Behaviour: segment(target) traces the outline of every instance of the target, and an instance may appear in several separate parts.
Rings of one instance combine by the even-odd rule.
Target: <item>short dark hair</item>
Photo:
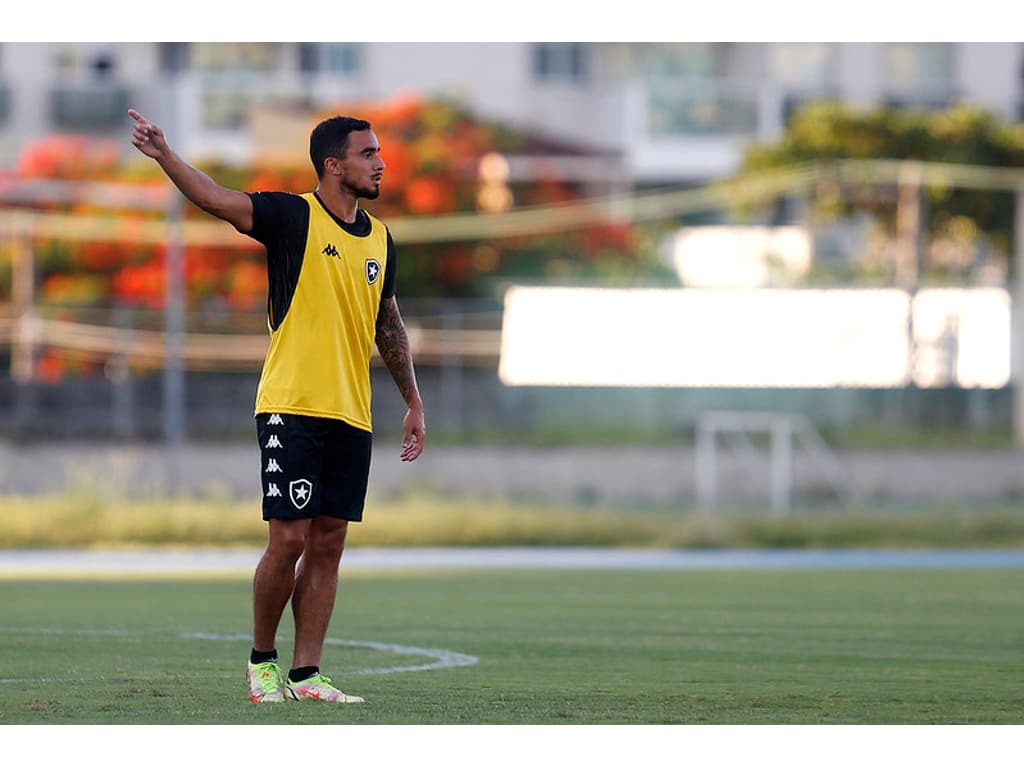
[[[371,125],[368,121],[348,116],[334,116],[319,123],[312,131],[310,137],[310,158],[316,172],[318,179],[322,178],[324,170],[324,162],[327,157],[343,157],[347,149],[349,134],[354,131],[362,131],[371,130]]]

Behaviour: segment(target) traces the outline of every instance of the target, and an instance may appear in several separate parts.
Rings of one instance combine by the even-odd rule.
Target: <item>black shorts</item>
[[[256,416],[257,432],[260,446],[263,496],[262,505],[263,519],[307,519],[325,515],[351,521],[362,521],[371,457],[372,434],[336,419],[286,414],[261,413]]]

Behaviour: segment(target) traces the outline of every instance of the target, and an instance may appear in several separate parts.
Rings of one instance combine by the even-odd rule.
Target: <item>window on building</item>
[[[782,118],[787,122],[793,113],[808,103],[836,97],[834,43],[802,43],[770,43],[768,62],[771,77],[782,90]]]
[[[202,122],[204,127],[210,129],[229,129],[236,130],[245,126],[250,99],[247,94],[234,91],[210,90],[202,94],[201,106]]]
[[[159,67],[161,72],[168,73],[175,73],[184,71],[188,69],[189,57],[189,43],[183,42],[165,42],[159,44]]]
[[[280,68],[282,59],[282,44],[273,42],[193,42],[188,45],[188,68],[200,75],[200,109],[203,128],[237,130],[245,125],[252,104],[265,98],[274,88],[274,73]]]
[[[105,132],[122,125],[130,100],[130,91],[118,82],[118,59],[115,46],[108,43],[71,43],[56,45],[51,49],[57,78],[49,90],[50,116],[55,126],[61,130],[79,132]]]
[[[642,77],[717,77],[723,69],[722,43],[704,42],[691,43],[630,43],[628,50],[628,69],[631,75]]]
[[[0,58],[0,126],[8,119],[11,109],[11,93],[10,88],[2,78],[2,58]],[[0,57],[2,57],[3,47],[0,45]]]
[[[1018,88],[1018,109],[1017,122],[1024,122],[1024,56],[1021,57],[1021,67],[1020,71],[1021,75],[1021,87]]]
[[[314,72],[320,70],[319,51],[318,43],[300,43],[299,48],[299,70],[303,72]]]
[[[898,106],[941,108],[947,106],[954,96],[954,46],[950,43],[920,42],[886,43],[884,58],[884,71],[889,103]]]
[[[834,45],[827,43],[802,43],[779,43],[771,44],[769,55],[769,66],[773,79],[784,86],[794,88],[811,90],[831,87],[833,83],[833,58]]]
[[[702,84],[684,81],[657,80],[649,83],[647,88],[649,117],[648,129],[653,136],[667,136],[725,134],[752,134],[757,128],[757,95],[748,88],[719,80],[711,80]]]
[[[92,80],[108,80],[115,76],[118,66],[117,52],[111,44],[77,43],[56,45],[52,51],[54,66],[62,80],[82,82]]]
[[[106,79],[113,76],[117,67],[117,62],[115,54],[111,51],[107,50],[99,50],[92,53],[89,64],[92,76],[99,79]]]
[[[647,95],[648,115],[648,129],[651,135],[660,137],[717,134],[750,134],[756,129],[757,113],[756,93],[745,84],[726,77],[729,50],[726,44],[711,42],[629,44],[628,70],[632,76],[644,81]]]
[[[949,43],[914,43],[888,43],[886,47],[885,61],[887,81],[896,87],[911,88],[938,83],[950,83],[953,75],[953,46]]]
[[[191,44],[191,64],[198,70],[210,71],[229,70],[256,71],[268,71],[278,68],[280,53],[280,44],[271,42],[197,42]]]
[[[546,81],[581,82],[585,80],[589,73],[588,48],[585,43],[539,43],[533,45],[532,60],[533,74],[537,80]]]
[[[299,51],[299,66],[301,71],[308,72],[314,72],[318,71],[341,74],[355,74],[363,68],[363,46],[359,43],[301,43]]]

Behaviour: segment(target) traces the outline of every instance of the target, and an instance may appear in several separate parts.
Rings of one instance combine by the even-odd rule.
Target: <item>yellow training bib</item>
[[[371,229],[365,237],[355,236],[343,230],[312,192],[302,195],[311,210],[301,270],[289,308],[275,330],[271,325],[271,339],[257,391],[255,413],[286,413],[340,419],[360,429],[372,431],[370,365],[387,260],[387,230],[381,222],[370,215]]]

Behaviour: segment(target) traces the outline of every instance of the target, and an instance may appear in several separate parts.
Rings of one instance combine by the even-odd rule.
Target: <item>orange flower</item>
[[[66,370],[66,363],[52,350],[46,352],[36,360],[35,367],[35,374],[36,378],[45,383],[51,384],[60,380],[63,376]]]
[[[155,308],[163,307],[165,295],[165,270],[161,258],[155,258],[145,263],[125,266],[114,278],[113,283],[115,295],[125,300]]]
[[[262,169],[255,174],[248,183],[247,188],[252,191],[273,191],[284,190],[286,186],[286,182],[284,176],[276,170],[268,169]]]
[[[439,267],[439,275],[444,284],[451,289],[460,287],[465,281],[473,265],[472,256],[464,247],[457,247],[442,255]]]
[[[412,171],[413,166],[408,147],[395,137],[389,136],[382,136],[378,135],[381,145],[381,153],[386,166],[384,173],[385,185],[390,186],[402,186],[407,183],[408,178]]]
[[[77,261],[81,266],[91,271],[98,271],[107,270],[120,264],[127,259],[126,249],[124,245],[114,243],[94,242],[82,244]]]
[[[49,178],[60,177],[72,179],[96,177],[109,174],[117,166],[117,154],[111,142],[91,140],[83,136],[55,134],[26,145],[22,150],[15,164],[15,175],[30,178]]]
[[[41,298],[46,302],[55,304],[78,305],[92,305],[100,302],[104,296],[106,290],[105,279],[91,273],[78,274],[53,274],[46,278],[41,288]]]
[[[242,261],[235,264],[231,269],[228,276],[228,301],[231,307],[240,311],[246,311],[251,310],[261,305],[266,297],[267,285],[266,270],[262,267],[247,261]]]
[[[438,179],[432,178],[417,178],[409,181],[405,188],[404,196],[410,212],[415,215],[428,215],[451,211],[455,208],[451,189]]]

